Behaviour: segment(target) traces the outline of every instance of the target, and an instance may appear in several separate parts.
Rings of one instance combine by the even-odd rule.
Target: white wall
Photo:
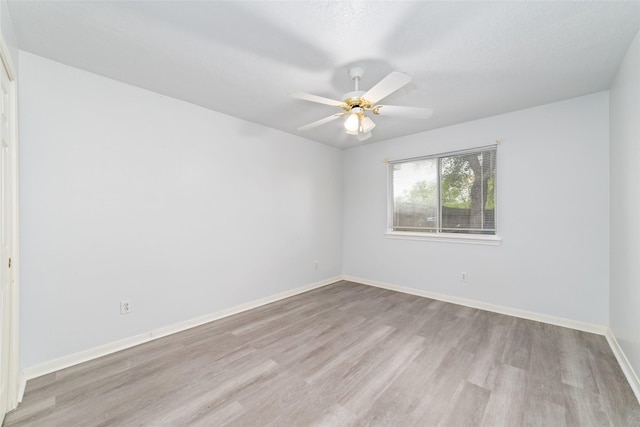
[[[345,152],[343,158],[344,274],[359,278],[458,297],[600,325],[608,325],[608,225],[609,221],[608,152],[608,91],[578,98],[453,126],[389,141],[357,147]],[[388,239],[384,235],[387,222],[387,166],[382,159],[401,159],[493,144],[498,137],[502,142],[498,148],[498,234],[504,240],[499,247],[453,243]],[[468,282],[460,282],[460,272],[467,272]]]
[[[21,315],[22,367],[29,367],[63,356],[309,284],[341,274],[341,151],[66,66],[20,51],[21,213],[22,311]],[[133,313],[119,315],[119,300],[132,299]],[[319,270],[312,269],[317,259]]]
[[[609,152],[608,91],[340,152],[341,151],[20,52],[21,154],[22,368],[30,367],[56,358],[341,274],[602,325],[609,325]],[[498,174],[499,234],[504,241],[499,247],[385,239],[387,159],[399,159],[491,144],[500,137]],[[118,313],[118,301],[132,298],[134,311],[125,317]],[[458,280],[461,271],[468,273],[468,283]],[[319,260],[320,270],[313,271],[314,260]],[[612,289],[612,311],[616,308]]]
[[[610,91],[610,168],[611,232],[610,245],[610,326],[625,354],[636,373],[640,373],[640,32],[634,39],[618,72]]]

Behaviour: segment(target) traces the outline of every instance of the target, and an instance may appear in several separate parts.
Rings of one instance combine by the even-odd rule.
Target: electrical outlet
[[[120,303],[120,314],[126,314],[130,313],[132,308],[130,300],[122,300]]]
[[[466,282],[468,278],[467,273],[463,272],[462,271],[460,278],[460,279],[462,282]]]

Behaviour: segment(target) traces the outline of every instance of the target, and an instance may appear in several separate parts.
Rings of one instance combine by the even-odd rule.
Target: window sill
[[[453,243],[473,244],[482,245],[489,245],[496,246],[500,245],[502,241],[501,237],[494,235],[478,235],[450,233],[430,233],[408,232],[388,231],[384,234],[387,238],[396,239],[414,240],[435,241]]]

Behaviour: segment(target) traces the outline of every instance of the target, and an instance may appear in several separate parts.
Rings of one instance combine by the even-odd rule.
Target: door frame
[[[0,408],[0,419],[4,418],[4,413],[16,408],[22,397],[24,386],[20,373],[19,356],[19,275],[20,268],[19,255],[19,185],[18,128],[17,73],[12,61],[9,49],[2,34],[0,32],[0,65],[6,70],[10,85],[10,107],[12,111],[10,128],[11,132],[12,152],[9,160],[11,164],[12,198],[12,227],[11,232],[12,236],[11,249],[11,274],[12,282],[9,288],[10,330],[9,344],[10,343],[8,364],[9,368],[8,381],[9,387],[6,408]]]

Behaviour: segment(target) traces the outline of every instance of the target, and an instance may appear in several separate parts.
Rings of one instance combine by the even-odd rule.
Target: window
[[[391,194],[390,201],[390,227],[392,232],[427,233],[437,234],[442,233],[472,235],[496,235],[496,229],[496,146],[406,160],[390,163]]]

